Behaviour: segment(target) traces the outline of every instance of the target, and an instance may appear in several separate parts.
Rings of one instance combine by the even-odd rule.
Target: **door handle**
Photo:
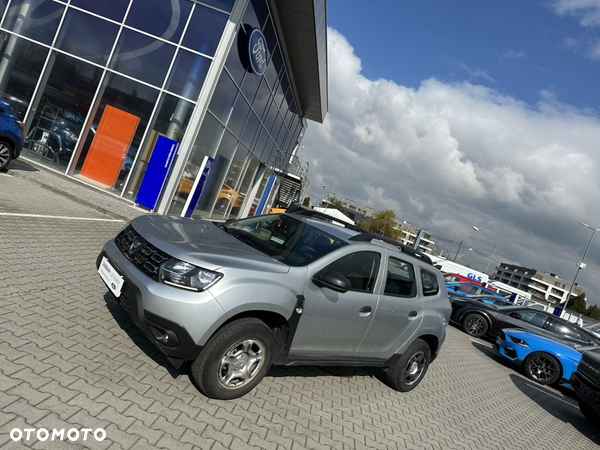
[[[371,315],[372,309],[370,306],[365,306],[359,310],[359,316],[363,317],[367,317]]]
[[[417,318],[418,316],[418,312],[416,311],[411,311],[408,315],[409,320],[413,320]]]

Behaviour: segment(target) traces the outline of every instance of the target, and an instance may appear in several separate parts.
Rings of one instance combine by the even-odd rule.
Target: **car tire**
[[[6,141],[0,140],[0,171],[1,171],[7,168],[9,164],[12,159],[12,146],[8,143]]]
[[[579,406],[579,408],[584,417],[589,421],[598,424],[596,423],[600,422],[600,413],[594,409],[586,403],[581,400],[578,400]]]
[[[473,337],[478,338],[485,336],[488,332],[489,326],[487,319],[482,315],[477,313],[470,313],[465,316],[462,323],[463,330],[468,334]]]
[[[523,369],[526,376],[537,383],[544,385],[551,385],[558,384],[561,378],[562,368],[558,360],[553,356],[544,352],[534,352],[527,357],[523,365]]]
[[[231,322],[215,333],[208,342],[191,366],[191,374],[202,392],[209,398],[227,400],[242,397],[253,389],[265,376],[271,365],[275,348],[275,342],[272,332],[266,324],[260,320],[252,318],[246,318]]]
[[[229,201],[225,199],[220,199],[216,204],[214,209],[217,211],[221,212],[225,212],[226,211],[228,206],[229,206]]]
[[[431,358],[431,350],[428,344],[420,339],[416,339],[408,348],[392,367],[390,367],[386,374],[386,380],[389,386],[398,391],[403,392],[408,392],[418,386],[426,374]]]

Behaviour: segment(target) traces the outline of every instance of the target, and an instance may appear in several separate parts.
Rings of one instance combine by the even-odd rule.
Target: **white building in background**
[[[571,283],[566,282],[555,274],[505,263],[501,263],[496,269],[493,279],[497,280],[532,294],[532,299],[538,301],[543,301],[555,304],[559,304],[566,303],[568,292],[571,286]],[[572,296],[580,295],[584,290],[576,284],[573,289]]]
[[[417,227],[405,221],[396,220],[396,228],[402,231],[404,234],[401,242],[406,245],[414,248],[417,241],[419,241],[418,250],[428,254],[432,254],[435,246],[435,241],[433,240],[433,236],[429,231]]]

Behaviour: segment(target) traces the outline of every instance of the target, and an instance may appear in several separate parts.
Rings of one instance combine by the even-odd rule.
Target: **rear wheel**
[[[417,339],[405,352],[396,363],[388,371],[386,375],[386,382],[394,389],[401,392],[407,392],[415,388],[423,379],[427,371],[431,358],[431,350],[428,344],[421,339]]]
[[[203,393],[210,398],[227,400],[240,397],[248,393],[259,383],[269,370],[272,362],[275,344],[272,332],[266,324],[260,320],[252,318],[247,318],[235,321],[225,326],[212,337],[192,365],[191,370],[192,375]]]
[[[560,364],[556,358],[549,354],[542,352],[535,352],[528,356],[524,364],[524,371],[526,376],[536,382],[545,385],[550,385],[557,384],[560,380],[562,369]]]
[[[468,334],[474,337],[478,338],[483,336],[487,334],[489,327],[487,320],[481,314],[475,313],[467,314],[463,321],[463,330]]]
[[[12,149],[10,145],[6,142],[4,141],[0,141],[0,170],[2,170],[6,168],[10,162],[12,158]]]

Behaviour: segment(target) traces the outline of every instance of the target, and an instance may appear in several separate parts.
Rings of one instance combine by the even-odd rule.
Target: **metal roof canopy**
[[[284,39],[288,59],[292,69],[299,99],[301,104],[300,109],[307,119],[322,123],[328,110],[327,26],[327,11],[326,0],[271,0],[275,4],[281,33]]]

